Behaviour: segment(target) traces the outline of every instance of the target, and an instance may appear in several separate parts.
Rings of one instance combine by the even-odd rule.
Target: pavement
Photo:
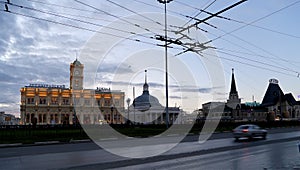
[[[58,144],[77,143],[81,143],[92,142],[92,140],[90,139],[75,140],[71,139],[69,142],[53,141],[48,141],[36,142],[31,144],[25,143],[16,143],[4,144],[0,144],[0,148],[13,147],[17,147],[36,146],[49,145]],[[276,133],[288,132],[293,131],[300,131],[300,127],[278,127],[276,128],[265,128],[267,129],[269,134]],[[212,136],[211,136],[209,140],[214,139],[224,138],[228,138],[228,135],[225,135],[231,133],[231,131],[223,131],[221,132],[214,132]],[[196,134],[190,133],[186,136],[197,136],[200,134]],[[110,141],[113,140],[118,140],[115,138],[111,138],[107,139],[101,139]],[[180,134],[172,134],[174,135],[170,135],[167,137],[177,136]],[[186,140],[185,139],[181,142],[190,142],[192,141]],[[133,137],[128,137],[128,139],[129,139]],[[226,134],[224,135],[221,134]],[[231,137],[230,135],[229,137]]]
[[[213,139],[203,143],[195,142],[186,142],[180,143],[170,150],[162,154],[148,158],[132,159],[133,158],[122,157],[112,154],[102,149],[83,150],[75,151],[69,150],[71,151],[57,153],[53,152],[49,152],[38,154],[31,154],[17,155],[1,157],[0,160],[0,169],[72,169],[83,166],[88,168],[89,165],[97,165],[103,168],[112,168],[126,166],[143,163],[149,163],[164,160],[170,160],[179,158],[188,157],[195,155],[200,155],[214,153],[222,151],[239,149],[273,143],[277,143],[291,141],[295,141],[300,139],[300,131],[295,131],[287,133],[276,133],[268,135],[267,140],[263,140],[259,139],[249,142],[246,139],[236,143],[233,138],[217,139]],[[124,147],[114,148],[119,151],[122,150],[124,155],[129,151],[131,152],[135,150],[141,153],[146,152],[145,147],[138,146],[134,147],[128,148]],[[173,143],[166,143],[164,144],[151,145],[151,149],[159,149],[163,146],[167,147]],[[46,145],[42,147],[45,148],[50,147],[52,145],[62,145],[55,143],[50,143],[43,144],[39,143],[38,145]],[[76,147],[82,144],[79,144],[89,141],[78,141],[79,143],[71,146]],[[18,147],[13,146],[11,152],[18,152]],[[164,138],[160,138],[160,140],[168,140],[173,137],[166,137]],[[103,142],[111,143],[112,141],[119,142],[118,140],[108,140]],[[125,140],[131,142],[135,139],[133,138]],[[29,149],[33,148],[36,146],[28,147]],[[6,152],[10,151],[9,147]]]

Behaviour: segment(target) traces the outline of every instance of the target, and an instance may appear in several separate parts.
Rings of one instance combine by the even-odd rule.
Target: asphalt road
[[[209,141],[202,144],[197,143],[198,135],[187,136],[182,143],[179,144],[171,150],[163,154],[154,157],[139,159],[134,159],[126,158],[114,155],[105,151],[95,144],[91,142],[68,144],[62,144],[48,145],[34,146],[12,147],[0,148],[0,169],[59,169],[63,168],[78,169],[97,169],[110,168],[129,167],[139,169],[139,165],[143,168],[152,167],[148,165],[159,166],[162,165],[161,169],[165,169],[165,162],[177,160],[183,161],[191,159],[198,156],[206,158],[210,155],[215,155],[210,158],[217,157],[225,152],[232,160],[239,158],[238,150],[242,149],[243,150],[256,151],[265,146],[271,147],[267,151],[268,153],[277,146],[285,145],[286,142],[291,141],[290,145],[284,148],[290,148],[291,153],[287,153],[283,150],[276,154],[291,156],[298,158],[295,154],[291,154],[295,148],[296,139],[299,139],[300,133],[299,128],[284,128],[280,129],[273,129],[269,130],[269,134],[267,140],[256,139],[251,141],[246,139],[235,143],[231,133],[222,133],[214,134]],[[288,159],[279,166],[297,167],[297,164]],[[169,136],[167,137],[161,137],[156,141],[170,141],[173,137]],[[249,152],[253,155],[260,154],[260,152]],[[231,170],[232,164],[225,165]],[[110,143],[114,141],[108,140],[104,142]],[[215,169],[209,165],[205,164],[209,168]],[[266,167],[271,167],[271,164],[267,164]],[[232,151],[236,151],[236,153],[227,153]],[[128,139],[129,142],[135,139]],[[223,158],[224,156],[219,156],[219,158]],[[286,163],[290,161],[290,165]],[[188,162],[186,166],[190,166]],[[239,163],[236,167],[240,167]],[[213,163],[216,164],[217,160]]]
[[[205,170],[212,169],[239,169],[248,170],[260,169],[264,170],[271,169],[280,169],[284,170],[289,169],[300,169],[300,154],[297,145],[297,141],[289,141],[291,142],[286,142],[271,144],[262,145],[253,147],[246,148],[213,153],[196,156],[185,157],[148,163],[142,163],[137,165],[127,166],[119,168],[114,168],[117,169],[128,170],[141,169],[145,170],[150,169],[165,169],[180,170],[184,169],[193,170],[193,169],[197,170],[201,169]],[[96,169],[101,167],[97,165],[91,165],[93,166],[80,167],[75,169]]]
[[[18,156],[32,155],[43,154],[57,153],[72,152],[85,151],[101,149],[98,145],[92,142],[82,142],[78,143],[63,143],[40,145],[26,145],[15,147],[4,147],[0,148],[0,158],[4,158]],[[272,134],[283,133],[300,131],[300,127],[294,127],[290,128],[286,128],[268,129],[268,134]],[[226,132],[224,133],[215,133],[211,136],[209,140],[232,138],[232,133],[230,132]],[[198,135],[187,135],[182,141],[182,143],[187,142],[194,142],[198,141],[199,137]],[[168,139],[173,137],[166,137]],[[106,141],[110,143],[110,140]]]

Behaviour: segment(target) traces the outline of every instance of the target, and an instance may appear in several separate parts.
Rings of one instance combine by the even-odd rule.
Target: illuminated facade
[[[34,84],[20,88],[21,96],[21,106],[20,104],[21,120],[21,124],[34,124],[35,122],[38,124],[73,124],[75,123],[88,124],[110,123],[117,124],[125,123],[122,114],[124,111],[124,92],[111,90],[106,88],[88,89],[83,89],[83,73],[84,65],[77,60],[70,64],[70,88],[66,88],[65,85],[56,85]]]

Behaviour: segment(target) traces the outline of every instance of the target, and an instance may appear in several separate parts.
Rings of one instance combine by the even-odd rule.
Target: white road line
[[[117,140],[119,138],[101,138],[100,140],[104,141],[111,140]]]
[[[175,136],[179,136],[179,134],[170,134],[166,136],[170,137]]]

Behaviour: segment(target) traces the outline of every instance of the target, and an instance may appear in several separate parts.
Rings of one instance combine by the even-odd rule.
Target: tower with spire
[[[234,69],[232,67],[232,72],[231,85],[229,95],[229,99],[227,101],[227,106],[233,109],[238,109],[236,108],[240,107],[241,103],[241,99],[239,98],[238,93],[236,86],[234,73]]]

